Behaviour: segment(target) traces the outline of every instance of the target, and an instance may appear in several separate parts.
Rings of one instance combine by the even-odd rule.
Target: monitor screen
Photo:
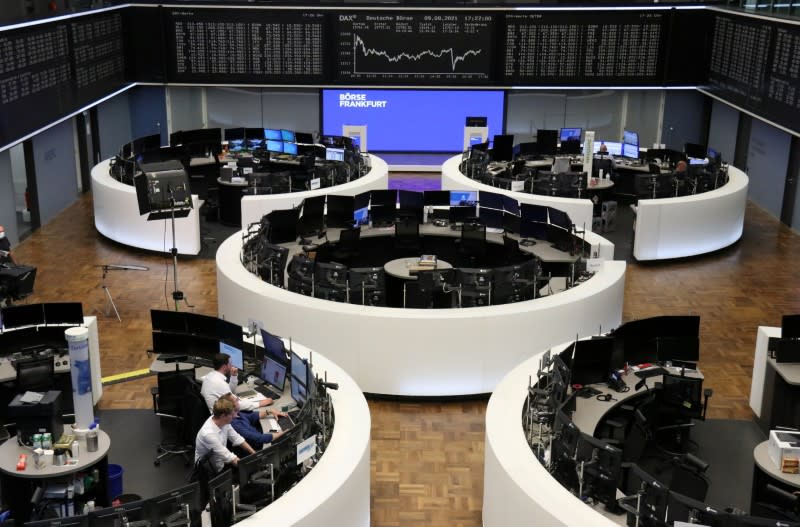
[[[244,148],[244,139],[234,139],[232,140],[228,140],[228,152],[241,152]]]
[[[451,207],[456,206],[475,206],[478,201],[478,191],[454,191],[450,190],[450,200],[449,204]]]
[[[369,206],[371,193],[370,191],[369,191],[354,195],[354,204],[353,209],[360,209]]]
[[[325,196],[312,196],[304,199],[302,203],[302,218],[322,218],[324,214],[325,204]]]
[[[504,229],[504,212],[500,210],[485,208],[480,208],[479,217],[481,221],[487,228],[500,229]]]
[[[297,378],[301,384],[306,385],[308,384],[308,364],[307,360],[302,358],[295,352],[291,352],[291,368],[290,368],[292,377]]]
[[[297,144],[292,142],[284,142],[283,145],[283,152],[290,155],[295,156],[298,154]]]
[[[233,519],[233,473],[229,470],[223,470],[222,472],[208,481],[208,494],[210,510],[211,523],[212,527],[230,527]]]
[[[363,226],[368,224],[369,220],[369,207],[362,207],[353,211],[353,223],[357,226]]]
[[[520,236],[524,238],[531,238],[541,240],[547,240],[547,224],[542,222],[519,219],[519,227],[518,231]]]
[[[89,527],[90,524],[88,515],[71,516],[58,518],[52,518],[44,520],[32,521],[24,523],[24,527]]]
[[[224,129],[224,136],[226,141],[243,141],[245,137],[245,128],[232,128],[230,129]]]
[[[452,224],[458,224],[463,223],[476,216],[476,208],[473,204],[473,206],[451,206],[449,210],[449,222]]]
[[[513,144],[514,136],[509,134],[505,135],[494,135],[492,153],[492,159],[495,161],[511,161],[513,157]]]
[[[403,190],[399,190],[398,194],[399,200],[399,205],[401,209],[422,209],[424,206],[424,196],[422,192]]]
[[[395,207],[397,203],[397,190],[393,189],[386,190],[373,190],[371,193],[371,206],[380,206]]]
[[[606,382],[611,371],[616,369],[622,364],[614,364],[614,357],[615,345],[613,337],[600,337],[576,341],[574,349],[571,370],[573,384],[588,385]]]
[[[499,210],[504,210],[503,201],[503,195],[497,193],[486,191],[480,191],[479,196],[479,204],[481,209],[486,208],[494,209]]]
[[[44,309],[42,304],[31,304],[27,305],[20,305],[2,308],[2,321],[4,328],[8,329],[17,327],[37,325],[45,325]]]
[[[703,159],[708,155],[708,149],[706,145],[691,143],[685,143],[685,147],[684,149],[685,153],[688,158]]]
[[[581,138],[582,128],[560,128],[559,139],[561,142],[570,141],[580,141]]]
[[[151,520],[146,512],[148,501],[144,500],[136,501],[117,506],[92,511],[89,513],[90,521],[90,525],[97,527],[117,527],[128,522],[138,522]]]
[[[268,140],[283,141],[283,136],[280,130],[272,129],[265,128],[263,132],[264,134],[264,138]]]
[[[354,198],[351,196],[327,195],[326,224],[329,227],[350,227],[353,223]]]
[[[519,203],[515,198],[503,195],[503,210],[511,214],[516,215],[520,215],[520,207]]]
[[[265,355],[262,362],[260,377],[266,382],[282,392],[285,388],[286,366]]]
[[[622,156],[628,158],[635,159],[639,159],[639,149],[637,145],[627,143],[623,143],[622,148]]]
[[[287,130],[283,129],[280,130],[281,138],[282,140],[286,142],[295,142],[296,140],[296,136],[294,131]]]
[[[284,149],[283,148],[283,142],[279,140],[266,140],[266,148],[269,152],[278,153],[283,153]]]
[[[326,150],[326,155],[325,159],[329,161],[344,161],[344,148],[335,148],[327,147]]]
[[[622,142],[599,141],[595,141],[593,145],[593,149],[594,153],[599,153],[600,148],[601,144],[606,146],[607,154],[615,156],[622,156]]]
[[[789,338],[796,339],[800,338],[800,315],[783,315],[781,326],[781,338]]]
[[[219,352],[228,354],[231,358],[231,364],[239,369],[244,369],[243,358],[243,354],[241,349],[235,347],[228,344],[224,342],[219,342]]]
[[[313,138],[313,134],[309,133],[297,132],[295,134],[295,142],[303,144],[313,144],[314,142]]]
[[[254,150],[263,148],[264,139],[259,138],[253,139],[249,138],[246,141],[248,150]]]
[[[521,220],[544,223],[547,223],[547,214],[548,210],[547,206],[524,203],[520,205]]]
[[[628,144],[635,145],[638,150],[639,141],[639,137],[637,132],[626,130],[624,130],[623,135],[623,143]]]
[[[298,406],[303,406],[307,399],[307,390],[306,386],[299,381],[296,377],[292,376],[290,384],[291,392],[292,399],[296,402]]]
[[[206,504],[202,502],[202,495],[199,482],[192,483],[165,493],[149,500],[145,508],[150,510],[150,526],[171,525],[170,520],[174,521],[178,518],[182,526],[201,527],[201,515]],[[188,511],[188,518],[184,516]]]
[[[566,230],[571,230],[572,225],[569,217],[567,213],[558,209],[551,207],[547,207],[549,218],[549,223],[560,227]]]
[[[424,205],[429,206],[449,206],[450,202],[450,191],[442,190],[425,190],[424,193]]]
[[[260,330],[264,347],[266,354],[274,360],[284,365],[288,363],[288,356],[282,339],[279,337],[270,333],[263,329]]]
[[[541,154],[554,154],[557,150],[557,144],[558,132],[554,130],[541,129],[537,131],[537,145],[538,149]]]
[[[47,324],[83,324],[83,318],[82,304],[78,302],[65,302],[61,303],[47,303],[43,304],[45,316],[45,320]]]

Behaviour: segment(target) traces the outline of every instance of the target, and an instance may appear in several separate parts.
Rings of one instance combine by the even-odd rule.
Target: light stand
[[[109,317],[112,308],[119,322],[121,322],[121,318],[119,312],[108,287],[105,281],[108,272],[114,270],[123,270],[146,271],[150,270],[147,266],[129,265],[104,264],[96,266],[102,268],[101,288],[103,289],[106,299],[104,311],[105,315]]]
[[[179,310],[178,302],[185,299],[184,293],[178,289],[178,271],[177,273],[178,264],[176,243],[175,222],[175,202],[172,189],[170,192],[170,213],[172,237],[172,246],[170,250],[173,258],[173,274],[174,288],[172,296],[175,306],[175,311]]]

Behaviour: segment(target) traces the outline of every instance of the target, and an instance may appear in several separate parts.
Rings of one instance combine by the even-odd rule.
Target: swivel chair
[[[313,281],[315,261],[304,254],[299,254],[292,257],[288,267],[288,287],[289,291],[301,294],[307,296],[313,296]]]
[[[477,221],[471,222],[463,222],[461,230],[461,235],[459,247],[459,252],[467,258],[470,265],[480,264],[479,259],[483,259],[486,254],[486,226]]]
[[[338,243],[332,253],[332,258],[337,261],[341,261],[349,265],[350,261],[359,254],[360,236],[361,231],[360,227],[356,227],[341,230]]]
[[[665,375],[659,395],[658,415],[659,425],[655,431],[660,449],[670,455],[679,455],[686,452],[688,446],[690,429],[694,426],[693,419],[705,420],[708,400],[714,392],[710,389],[703,390],[703,379],[676,375]]]
[[[492,269],[461,268],[456,270],[456,281],[460,290],[459,295],[459,307],[473,307],[491,305],[492,301]]]
[[[705,473],[709,465],[704,461],[690,454],[687,453],[674,460],[675,466],[672,473],[672,478],[669,486],[670,490],[689,497],[701,502],[705,501],[706,496],[710,482]]]
[[[186,418],[186,410],[183,405],[184,401],[184,393],[189,383],[194,383],[195,368],[187,370],[178,370],[178,364],[176,361],[176,370],[158,373],[158,383],[156,387],[151,388],[151,393],[154,411],[157,416],[173,421],[175,425],[171,439],[163,439],[157,448],[157,456],[154,461],[154,466],[160,466],[162,460],[175,456],[182,456],[187,466],[191,464],[191,455],[194,449],[193,439],[187,440],[188,436]]]
[[[421,247],[419,232],[419,219],[414,215],[402,215],[395,223],[395,235],[394,240],[396,252],[402,254],[420,255]]]

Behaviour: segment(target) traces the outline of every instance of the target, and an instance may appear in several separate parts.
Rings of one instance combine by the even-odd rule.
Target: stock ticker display
[[[494,15],[483,12],[436,12],[417,13],[368,12],[336,14],[336,64],[335,79],[342,82],[379,83],[429,82],[439,84],[476,84],[487,83],[493,79],[492,68],[494,53]]]
[[[795,25],[741,16],[736,17],[717,14],[714,18],[712,45],[708,76],[708,90],[722,98],[794,130],[800,130],[800,28]]]
[[[0,147],[88,104],[97,98],[111,93],[124,84],[124,59],[122,33],[122,13],[115,12],[77,17],[64,21],[36,24],[0,32]]]

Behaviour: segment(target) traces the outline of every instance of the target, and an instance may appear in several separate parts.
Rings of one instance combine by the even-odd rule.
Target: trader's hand
[[[283,430],[280,431],[272,432],[272,440],[274,441],[281,437],[286,432]]]
[[[231,462],[232,465],[237,466],[239,461],[239,458],[237,457],[235,457]]]
[[[274,417],[287,417],[289,413],[279,411],[275,408],[273,408],[268,410]]]
[[[229,372],[230,377],[237,377],[238,375],[238,368],[234,366],[231,366],[230,369],[230,374]]]
[[[259,406],[263,407],[264,406],[268,406],[272,404],[274,402],[272,398],[265,398],[259,402]]]

